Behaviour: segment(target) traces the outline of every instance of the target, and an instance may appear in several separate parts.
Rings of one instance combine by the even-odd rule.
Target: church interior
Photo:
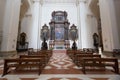
[[[0,80],[120,80],[120,22],[120,0],[0,0]]]

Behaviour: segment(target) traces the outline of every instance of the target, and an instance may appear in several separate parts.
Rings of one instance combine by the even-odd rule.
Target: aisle
[[[42,72],[42,74],[78,74],[83,73],[81,71],[72,61],[67,55],[65,50],[57,50],[53,51],[53,54],[48,64]]]

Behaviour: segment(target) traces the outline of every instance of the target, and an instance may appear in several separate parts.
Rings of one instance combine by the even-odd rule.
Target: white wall
[[[93,43],[93,36],[92,38],[93,33],[98,33],[97,30],[98,32],[97,27],[97,21],[93,14],[91,12],[89,8],[86,4],[87,3],[81,2],[80,5],[80,14],[81,28],[81,39],[82,43],[81,41],[82,45],[82,48],[94,48]]]
[[[1,51],[15,51],[16,49],[17,36],[18,30],[19,17],[21,0],[17,0],[9,1],[11,0],[6,0],[6,5],[5,12],[4,16],[5,14],[3,25],[3,33],[2,44]]]

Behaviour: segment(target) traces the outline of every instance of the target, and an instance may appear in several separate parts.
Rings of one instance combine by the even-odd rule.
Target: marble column
[[[78,30],[78,46],[79,44],[78,49],[80,49],[82,48],[81,37],[81,27],[80,14],[80,0],[78,0],[77,2],[76,0],[77,13],[77,18],[78,26],[77,24]]]
[[[3,29],[2,31],[3,27],[3,24],[5,11],[6,0],[1,0],[0,3],[0,50],[1,48],[2,37]]]
[[[86,14],[86,6],[85,8],[86,4],[85,6],[85,0],[77,0],[77,4],[76,2],[77,8],[78,22],[78,48],[81,49],[86,46],[86,42],[85,37],[83,40],[83,37],[85,33],[83,33],[84,31],[83,27],[84,29],[86,25],[84,24],[86,24],[85,20]],[[82,37],[82,35],[83,35],[83,36]]]
[[[33,11],[32,15],[33,13],[33,19],[32,32],[33,32],[32,35],[33,33],[32,38],[30,45],[31,46],[33,47],[31,48],[37,49],[35,50],[40,49],[41,45],[40,33],[41,21],[41,9],[42,5],[41,0],[34,0],[33,3],[33,8],[32,13]]]
[[[3,28],[2,32],[3,30],[2,37],[3,35],[2,39],[1,50],[3,52],[12,51],[16,51],[17,36],[18,30],[19,19],[20,11],[21,0],[11,0],[13,1],[9,0],[6,0],[6,4],[4,18],[3,24]]]
[[[101,19],[102,34],[103,39],[103,43],[104,51],[111,51],[116,48],[120,48],[120,46],[118,31],[116,20],[115,11],[114,0],[99,0],[100,13]]]

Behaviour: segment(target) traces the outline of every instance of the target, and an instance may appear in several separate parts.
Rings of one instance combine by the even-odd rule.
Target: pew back
[[[101,71],[101,67],[104,67],[109,66],[113,68],[116,74],[117,73],[118,74],[119,73],[118,60],[115,58],[84,58],[83,61],[82,65],[84,74],[86,70],[87,71],[91,70],[89,71],[93,70],[97,70],[97,69]],[[91,68],[86,68],[88,67],[93,67]],[[95,68],[93,68],[94,66]],[[98,68],[96,68],[96,67],[97,67]]]

